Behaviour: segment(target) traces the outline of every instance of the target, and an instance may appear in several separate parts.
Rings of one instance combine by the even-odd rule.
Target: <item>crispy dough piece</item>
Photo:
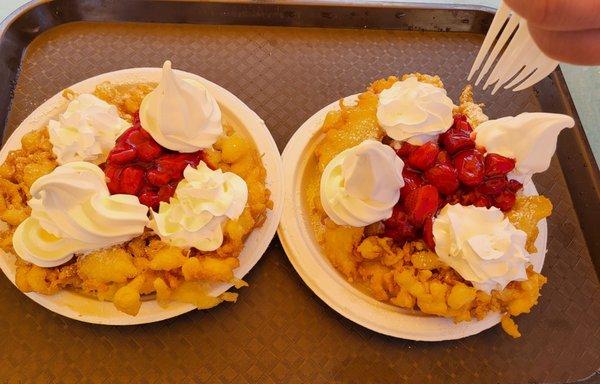
[[[537,252],[535,244],[539,231],[537,227],[539,221],[551,215],[553,208],[551,201],[547,198],[543,196],[518,196],[515,204],[513,208],[507,215],[510,222],[517,228],[525,232],[527,236],[526,248],[528,252],[533,253]]]
[[[467,85],[463,90],[459,98],[460,105],[454,110],[454,114],[460,113],[466,115],[469,122],[474,129],[480,124],[488,120],[488,116],[484,114],[482,109],[485,105],[481,103],[475,103],[473,96],[473,89],[471,85]]]

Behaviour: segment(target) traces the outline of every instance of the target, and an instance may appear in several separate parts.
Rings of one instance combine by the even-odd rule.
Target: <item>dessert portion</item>
[[[51,295],[63,289],[71,290],[103,300],[112,301],[119,310],[130,315],[137,315],[143,301],[155,298],[162,307],[174,301],[190,303],[201,309],[237,299],[237,293],[226,292],[215,298],[207,293],[215,283],[232,283],[238,288],[248,284],[234,276],[246,238],[265,222],[267,211],[273,207],[266,183],[266,171],[256,146],[245,133],[223,120],[219,104],[202,83],[177,74],[166,61],[160,83],[98,84],[93,93],[79,95],[69,90],[62,93],[68,103],[65,112],[50,121],[46,128],[26,134],[21,140],[22,148],[9,153],[0,170],[0,248],[16,256],[16,284],[21,291]]]
[[[541,273],[540,256],[535,246],[539,221],[551,214],[553,204],[544,196],[528,196],[523,191],[524,184],[531,183],[531,175],[548,169],[560,130],[575,125],[569,116],[541,113],[527,113],[490,121],[479,104],[474,102],[471,86],[464,88],[457,106],[448,98],[439,77],[417,73],[375,81],[364,93],[359,95],[355,105],[346,105],[342,99],[339,109],[328,113],[321,129],[322,137],[310,159],[304,178],[304,201],[315,237],[331,264],[355,287],[382,302],[420,313],[451,318],[456,322],[482,319],[492,312],[501,313],[503,329],[515,338],[521,336],[512,318],[528,311],[537,303],[541,287],[548,281]]]
[[[28,202],[32,214],[17,227],[13,236],[13,246],[16,253],[23,260],[42,267],[54,267],[65,263],[75,254],[85,253],[123,243],[143,233],[148,220],[147,216],[148,208],[140,203],[135,196],[124,194],[110,195],[105,180],[105,175],[99,167],[91,163],[76,161],[59,166],[50,173],[37,179],[30,188],[31,198]]]

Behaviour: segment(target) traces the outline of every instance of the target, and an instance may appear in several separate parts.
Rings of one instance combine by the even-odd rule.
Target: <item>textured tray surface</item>
[[[209,311],[195,312],[157,324],[123,328],[88,325],[60,317],[27,299],[5,278],[0,278],[0,338],[2,342],[0,377],[13,381],[101,382],[105,381],[158,382],[168,381],[249,382],[482,382],[567,382],[584,379],[600,367],[600,286],[581,232],[559,164],[555,159],[549,171],[536,179],[539,191],[553,200],[556,209],[549,223],[549,250],[543,272],[550,278],[533,313],[517,318],[523,337],[514,341],[497,327],[464,340],[432,344],[406,341],[378,335],[344,319],[328,308],[304,285],[287,260],[278,240],[274,240],[266,255],[247,277],[251,287],[242,290],[238,304],[225,304]],[[416,71],[441,75],[452,98],[456,99],[482,38],[478,35],[362,30],[336,30],[260,27],[193,26],[83,23],[61,26],[43,34],[30,45],[24,58],[6,131],[11,132],[38,104],[68,85],[100,73],[129,67],[158,66],[168,57],[177,68],[199,74],[233,92],[264,118],[281,149],[298,126],[321,107],[341,97],[361,91],[370,81],[385,76]],[[502,92],[491,102],[488,95],[480,100],[488,103],[487,113],[493,117],[540,110],[534,92]]]

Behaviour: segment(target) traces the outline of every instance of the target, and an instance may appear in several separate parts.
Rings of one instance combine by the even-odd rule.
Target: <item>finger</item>
[[[581,31],[550,31],[542,29],[529,25],[530,32],[535,42],[544,53],[550,57],[563,62],[582,65],[595,65],[600,64],[600,29]]]
[[[530,23],[547,30],[583,30],[600,28],[600,0],[504,0],[507,5]]]

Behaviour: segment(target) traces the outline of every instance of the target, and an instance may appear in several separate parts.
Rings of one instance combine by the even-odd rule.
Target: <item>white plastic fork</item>
[[[495,84],[491,94],[495,94],[503,85],[505,89],[513,88],[513,91],[519,91],[529,87],[540,81],[554,71],[559,62],[548,57],[540,50],[529,33],[526,21],[513,11],[502,1],[500,5],[468,76],[469,81],[480,68],[487,55],[487,59],[474,85],[478,85],[491,68],[499,54],[504,49],[495,66],[484,84],[483,89],[487,89],[490,85]]]

